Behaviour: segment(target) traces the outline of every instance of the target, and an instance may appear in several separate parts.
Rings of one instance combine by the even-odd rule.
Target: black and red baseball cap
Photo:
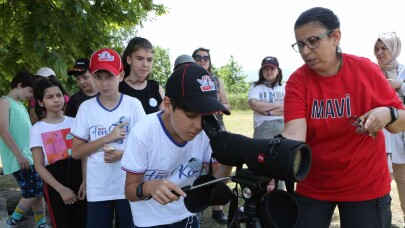
[[[183,64],[176,69],[168,79],[166,86],[166,97],[179,99],[187,107],[193,111],[203,115],[216,114],[214,113],[220,112],[229,115],[230,111],[224,107],[220,101],[218,100],[216,88],[215,84],[207,70],[195,63],[186,63],[188,64]]]
[[[84,73],[89,69],[89,65],[90,61],[88,58],[79,58],[75,63],[74,67],[73,68],[68,70],[67,73],[69,75],[80,75]]]

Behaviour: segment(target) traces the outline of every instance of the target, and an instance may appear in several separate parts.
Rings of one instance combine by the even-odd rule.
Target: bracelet
[[[268,117],[269,116],[271,116],[271,111],[269,109],[267,112]]]
[[[151,196],[145,198],[144,196],[143,198],[143,193],[142,189],[143,185],[145,182],[141,182],[137,187],[136,192],[137,197],[141,200],[148,200],[152,198]]]

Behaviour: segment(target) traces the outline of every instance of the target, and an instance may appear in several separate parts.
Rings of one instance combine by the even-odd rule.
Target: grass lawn
[[[253,111],[249,110],[250,111],[246,111],[232,110],[230,116],[224,115],[224,120],[226,129],[230,132],[244,135],[248,137],[253,137]]]

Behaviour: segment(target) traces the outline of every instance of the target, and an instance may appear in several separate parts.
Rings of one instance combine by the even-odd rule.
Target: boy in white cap
[[[72,156],[76,159],[80,159],[87,158],[87,166],[86,187],[88,206],[87,227],[108,228],[113,227],[114,209],[117,216],[114,220],[119,221],[120,227],[133,227],[132,217],[129,204],[124,195],[125,173],[121,168],[121,158],[124,153],[124,148],[126,141],[126,136],[133,124],[145,115],[142,105],[136,98],[121,94],[118,90],[119,83],[123,80],[124,72],[120,56],[113,50],[105,48],[97,51],[91,56],[89,69],[99,93],[96,97],[90,99],[83,102],[80,106],[70,133],[74,136],[72,150]]]
[[[148,115],[136,124],[131,130],[128,136],[124,155],[122,159],[122,169],[127,171],[125,192],[128,200],[130,201],[135,227],[153,227],[158,226],[169,227],[199,227],[197,216],[187,210],[183,202],[186,195],[180,187],[191,185],[201,173],[203,165],[209,163],[212,152],[207,135],[202,130],[202,116],[216,113],[220,111],[226,114],[231,113],[218,101],[215,86],[209,73],[195,62],[181,65],[169,78],[166,87],[166,95],[163,100],[164,110]],[[228,172],[227,167],[222,166],[216,174],[218,178]],[[214,164],[213,171],[220,166],[219,162]]]

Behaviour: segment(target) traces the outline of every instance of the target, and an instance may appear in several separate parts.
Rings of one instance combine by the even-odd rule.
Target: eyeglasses
[[[210,60],[210,56],[206,55],[208,56],[196,55],[193,57],[195,61],[199,62],[203,60],[206,62]]]
[[[356,127],[356,133],[360,134],[364,134],[370,136],[374,139],[376,136],[376,132],[371,132],[373,133],[368,132],[364,127],[364,119],[360,118],[356,116],[350,116],[348,119],[350,125]]]
[[[305,42],[301,41],[297,41],[297,42],[291,45],[291,46],[295,51],[299,53],[302,52],[303,49],[305,45],[309,48],[312,49],[314,49],[318,47],[321,39],[334,31],[334,29],[331,29],[331,30],[324,32],[326,33],[321,34],[318,36],[313,36],[308,38]]]

